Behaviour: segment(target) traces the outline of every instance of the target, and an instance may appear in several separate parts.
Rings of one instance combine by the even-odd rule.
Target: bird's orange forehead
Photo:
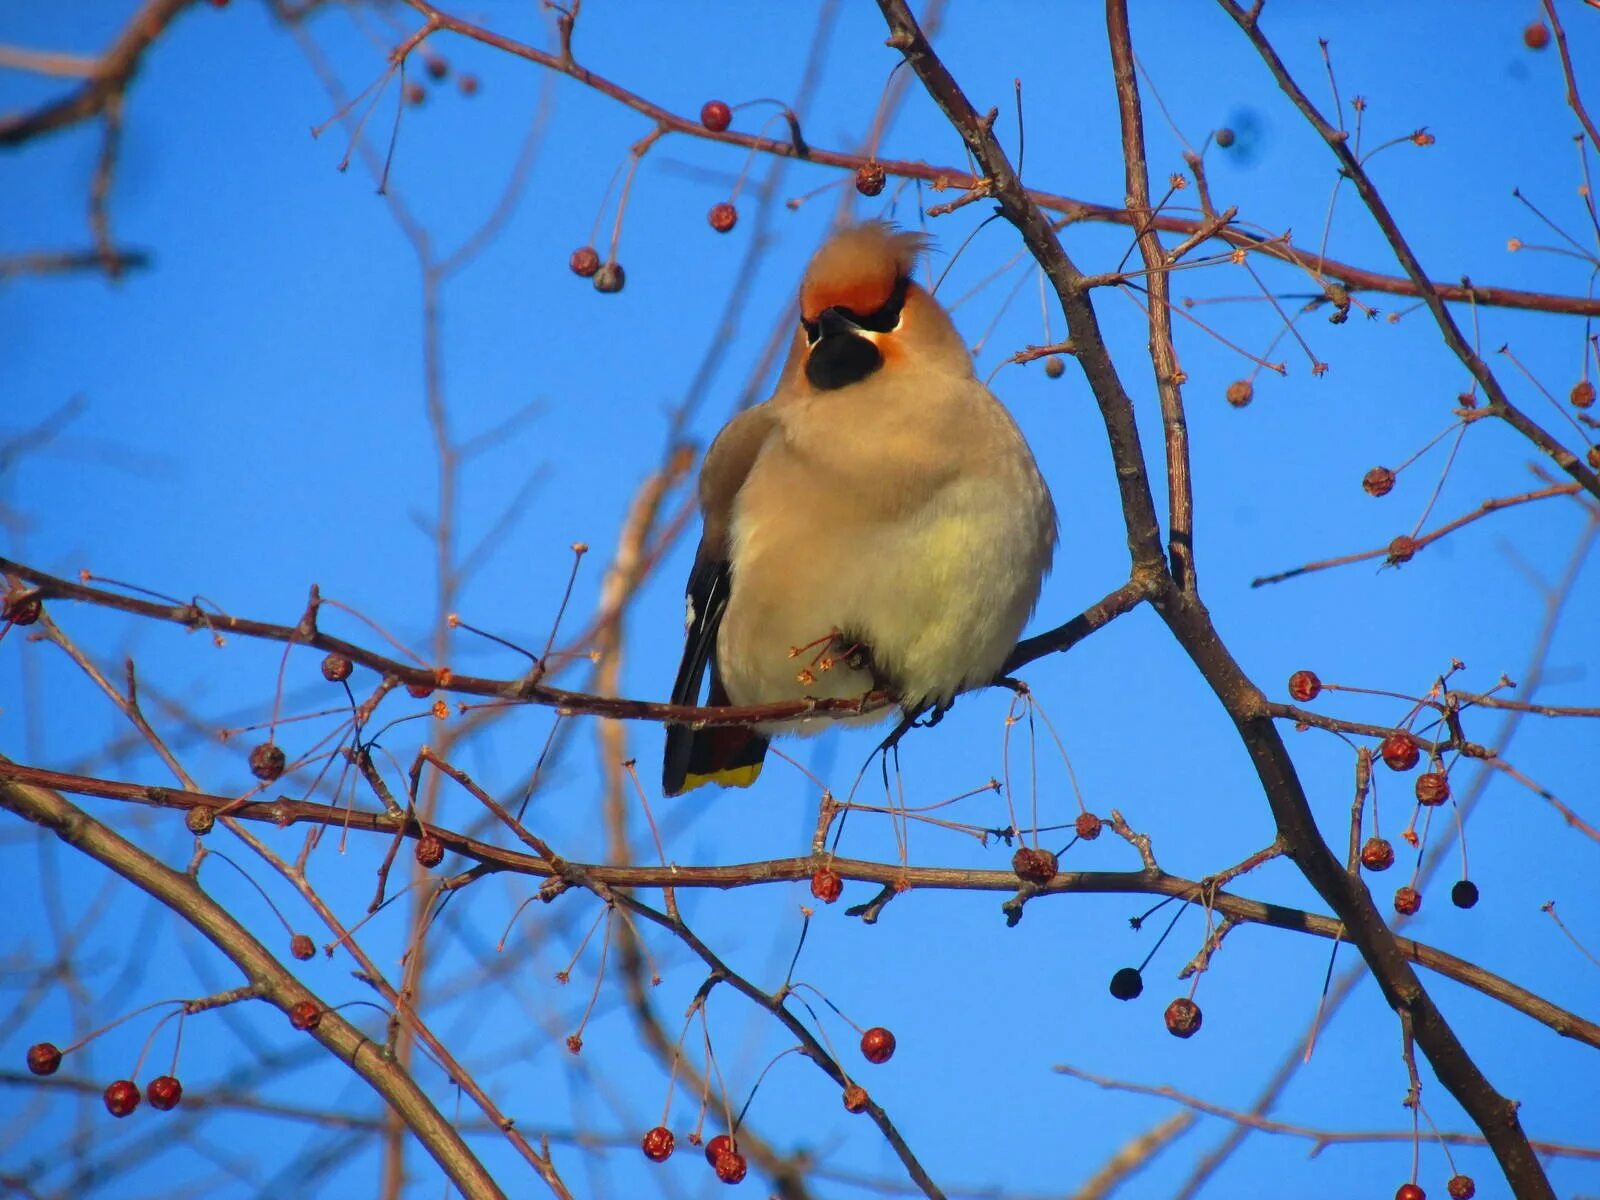
[[[801,289],[801,307],[803,320],[815,321],[819,314],[830,307],[840,307],[860,315],[875,312],[887,303],[894,291],[898,276],[891,265],[888,270],[870,274],[864,273],[806,282]]]

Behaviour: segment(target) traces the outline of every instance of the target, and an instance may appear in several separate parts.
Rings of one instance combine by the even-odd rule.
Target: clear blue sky
[[[0,285],[0,441],[80,396],[84,411],[54,443],[0,473],[4,553],[68,575],[80,569],[292,624],[312,583],[422,648],[434,623],[436,460],[424,406],[417,262],[360,162],[341,175],[345,133],[308,134],[335,110],[298,45],[253,2],[188,12],[154,50],[132,91],[110,213],[119,243],[149,249],[154,266],[122,281],[22,278]],[[604,297],[566,271],[568,252],[588,240],[609,178],[650,124],[603,96],[473,44],[438,38],[451,67],[483,81],[470,100],[446,82],[403,117],[393,185],[446,254],[491,211],[541,102],[553,105],[526,193],[498,239],[444,287],[440,330],[449,423],[463,441],[533,404],[536,415],[464,468],[456,546],[466,554],[526,484],[526,498],[457,601],[464,619],[538,649],[560,600],[575,540],[590,544],[565,628],[586,620],[638,481],[661,460],[667,417],[695,377],[758,221],[752,198],[726,237],[704,222],[744,163],[731,148],[668,137],[640,168],[621,239],[627,289]],[[1007,931],[994,894],[902,896],[870,929],[829,908],[812,925],[798,973],[860,1022],[892,1025],[901,1049],[866,1080],[939,1182],[1061,1195],[1173,1108],[1055,1076],[1057,1062],[1245,1107],[1312,1017],[1328,945],[1257,927],[1235,931],[1200,988],[1204,1031],[1178,1043],[1159,1018],[1202,934],[1192,913],[1152,964],[1140,1003],[1116,1004],[1105,982],[1154,942],[1127,929],[1140,897],[1056,897]],[[1379,502],[1358,486],[1369,466],[1399,463],[1446,426],[1467,378],[1422,311],[1399,321],[1301,322],[1326,377],[1287,339],[1243,412],[1221,398],[1249,363],[1182,320],[1203,593],[1234,654],[1275,697],[1297,667],[1352,685],[1417,694],[1456,656],[1469,689],[1524,671],[1542,609],[1533,575],[1555,579],[1583,527],[1577,505],[1553,500],[1481,521],[1394,571],[1363,564],[1252,591],[1252,576],[1385,543],[1418,520],[1444,462],[1437,448]],[[1382,151],[1373,174],[1434,277],[1582,295],[1591,267],[1577,258],[1506,250],[1507,238],[1554,242],[1512,187],[1591,248],[1558,61],[1521,45],[1536,5],[1278,5],[1265,26],[1317,102],[1328,105],[1316,37],[1329,39],[1342,97],[1365,96],[1368,146],[1427,126],[1438,142]],[[1065,740],[1090,807],[1149,831],[1165,869],[1198,878],[1269,841],[1271,822],[1237,738],[1152,613],[1140,612],[1025,675]],[[593,944],[565,990],[553,981],[595,915],[586,896],[529,911],[504,960],[493,949],[526,884],[491,880],[457,896],[433,942],[440,981],[497,963],[502,974],[429,1015],[525,1130],[582,1128],[634,1137],[658,1120],[666,1079],[635,1041],[609,975],[578,1060],[563,1047],[594,982]],[[1241,140],[1206,159],[1215,198],[1259,226],[1316,246],[1329,205],[1332,158],[1287,107],[1229,20],[1208,4],[1141,4],[1134,18],[1139,58],[1188,140],[1228,123]],[[954,73],[1014,147],[1013,78],[1024,83],[1029,183],[1100,204],[1123,198],[1114,97],[1098,7],[956,2],[937,43]],[[1468,830],[1481,905],[1461,913],[1434,884],[1414,933],[1592,1016],[1598,977],[1538,907],[1553,898],[1578,935],[1600,946],[1594,845],[1530,792],[1497,778]],[[6,1034],[0,1057],[153,1000],[231,985],[233,970],[139,897],[13,824],[0,839],[0,894],[17,920],[2,1012],[56,951],[40,888],[62,886],[68,919],[109,901],[84,954],[89,1002],[77,1015],[58,989]],[[813,6],[590,2],[574,43],[581,62],[673,110],[796,92],[817,19]],[[279,653],[55,604],[63,628],[110,665],[135,655],[150,705],[207,788],[244,790],[242,751],[207,734],[269,716]],[[1003,368],[991,383],[1029,435],[1062,513],[1062,545],[1033,628],[1065,621],[1125,577],[1122,525],[1100,422],[1075,367],[1052,383],[1038,366]],[[1429,978],[1448,1017],[1536,1138],[1592,1143],[1600,1084],[1589,1053],[1483,997]],[[96,757],[122,727],[60,653],[12,634],[0,646],[0,754],[154,783],[170,782],[152,756]],[[342,1141],[299,1124],[211,1116],[199,1138],[138,1161],[126,1196],[192,1183],[242,1197],[298,1156],[330,1153],[319,1195],[367,1195],[378,1170],[373,1139]],[[1398,1028],[1368,983],[1324,1033],[1276,1115],[1336,1130],[1405,1128]],[[676,863],[732,863],[807,853],[817,798],[801,774],[774,761],[755,790],[654,801]],[[0,253],[87,246],[85,203],[99,136],[87,126],[0,156]],[[732,409],[838,204],[838,188],[767,217],[772,240],[691,431],[707,441]],[[749,1120],[780,1147],[811,1146],[830,1167],[900,1181],[893,1156],[820,1073],[790,1056],[769,1075]],[[1387,1196],[1410,1172],[1406,1145],[1326,1150],[1263,1135],[1231,1161],[1208,1195]],[[893,58],[872,5],[840,10],[804,129],[815,146],[851,148],[868,125]],[[681,896],[687,919],[758,983],[781,983],[809,893],[787,886]],[[907,797],[929,804],[1000,775],[1005,694],[973,697],[902,753]],[[2,1087],[0,1171],[21,1172],[81,1134],[136,1146],[163,1127],[148,1109],[113,1129],[105,1114]],[[676,664],[691,532],[653,575],[628,619],[623,691],[663,699]],[[593,729],[572,736],[530,821],[571,858],[604,854]],[[558,1166],[581,1195],[709,1194],[719,1187],[693,1152],[651,1168],[630,1144],[608,1154],[557,1146]],[[1466,439],[1428,525],[1535,485],[1526,443],[1485,421]],[[190,1020],[182,1075],[196,1092],[296,1040],[271,1011]],[[1562,400],[1581,368],[1583,321],[1487,310],[1477,315],[1486,352],[1504,345]],[[1526,723],[1511,759],[1592,821],[1600,740],[1578,723]],[[1547,702],[1594,704],[1600,573],[1590,564],[1550,649]],[[133,5],[104,3],[16,11],[0,22],[0,43],[92,53],[115,36]],[[366,87],[414,18],[396,7],[396,24],[334,10],[307,27],[348,90]],[[472,738],[457,760],[487,786],[509,795],[546,739],[551,714],[529,708]],[[719,990],[712,1029],[736,1105],[786,1037],[773,1022]],[[1044,335],[1035,280],[1001,313],[1015,270],[956,310],[974,343],[998,316],[978,371]],[[1346,837],[1352,753],[1328,734],[1290,734],[1303,780],[1335,846]],[[1140,310],[1112,293],[1096,301],[1152,450],[1160,432]],[[265,1097],[371,1113],[374,1103],[340,1071],[302,1054],[256,1091]],[[364,911],[381,847],[328,838],[312,861],[319,888],[350,918]],[[882,145],[883,155],[962,165],[960,144],[915,84]],[[1168,1195],[1226,1126],[1208,1119],[1150,1165],[1124,1195]],[[1346,188],[1332,217],[1331,255],[1392,271],[1376,230]],[[1018,251],[1015,232],[998,221],[978,235],[939,293],[952,302]],[[873,744],[871,733],[830,733],[793,751],[842,792]],[[1003,867],[1010,850],[917,826],[914,863]],[[191,844],[176,818],[85,802],[177,866]],[[1260,353],[1278,321],[1259,301],[1192,309],[1230,340]],[[549,36],[537,4],[484,0],[461,14],[542,46]],[[703,972],[660,940],[659,1009],[674,1026]],[[1058,755],[1039,744],[1040,820],[1067,821],[1076,810]],[[149,1027],[137,1021],[99,1043],[85,1073],[101,1082],[125,1071]],[[1127,232],[1075,226],[1065,242],[1088,271],[1116,267]],[[1291,868],[1275,863],[1240,884],[1242,894],[1318,908]],[[303,975],[330,1003],[369,999],[345,960],[317,958]],[[271,916],[227,866],[209,864],[204,882],[271,938]],[[1254,287],[1238,267],[1178,275],[1176,296],[1235,297]],[[286,712],[329,703],[313,654],[290,657]],[[1183,169],[1179,146],[1146,90],[1152,177]],[[1551,428],[1571,429],[1505,357],[1490,357],[1514,398]],[[38,104],[63,83],[0,70],[0,110]],[[1070,852],[1067,869],[1133,869],[1129,848],[1108,837]],[[978,204],[930,223],[943,264],[988,210]],[[889,826],[856,816],[842,851],[891,858]],[[513,676],[518,658],[463,639],[456,669]],[[1594,12],[1564,3],[1580,67],[1600,62]],[[400,907],[364,935],[379,964],[399,972]],[[1379,724],[1404,715],[1400,702],[1345,697],[1318,706]],[[539,1189],[495,1138],[477,1139],[511,1194]],[[1553,1163],[1560,1193],[1600,1192],[1600,1167]],[[652,787],[661,733],[636,725],[626,737]],[[1425,1104],[1444,1130],[1467,1122],[1425,1070]],[[799,197],[836,176],[799,165],[779,193]],[[1457,1162],[1500,1196],[1487,1152],[1465,1149]],[[1383,777],[1386,831],[1399,832],[1405,787]],[[966,821],[1006,824],[993,796],[954,809]],[[428,733],[417,721],[385,742],[405,762]],[[392,87],[367,129],[381,155],[393,117]],[[1425,1143],[1422,1182],[1443,1196],[1444,1156]],[[438,1196],[439,1179],[418,1152],[411,1195]],[[274,886],[293,924],[324,938],[302,903]],[[447,792],[446,824],[479,821],[466,796]],[[1011,767],[1026,802],[1026,742],[1017,729]],[[311,745],[313,723],[281,734],[291,754]],[[892,215],[914,224],[917,198],[907,191]],[[680,1095],[672,1124],[686,1132],[694,1104]],[[199,718],[192,728],[156,700],[165,695]],[[1304,292],[1290,273],[1266,269],[1276,289]],[[863,1194],[819,1177],[818,1196]],[[419,1073],[450,1111],[443,1078]],[[1400,869],[1373,883],[1384,904]],[[276,1194],[314,1194],[294,1176]]]

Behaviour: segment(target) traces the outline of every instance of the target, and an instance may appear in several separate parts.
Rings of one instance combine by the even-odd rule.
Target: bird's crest
[[[820,247],[807,267],[800,293],[802,320],[812,322],[827,308],[838,307],[861,316],[879,311],[892,297],[898,284],[910,276],[917,256],[926,245],[926,238],[918,233],[897,231],[893,226],[881,221],[869,221],[843,229]]]

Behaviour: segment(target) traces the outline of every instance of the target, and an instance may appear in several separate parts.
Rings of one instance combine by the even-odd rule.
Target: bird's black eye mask
[[[859,328],[882,333],[891,332],[899,323],[910,283],[910,277],[901,277],[896,283],[889,297],[882,306],[870,313],[863,315],[841,305],[831,309]],[[809,343],[815,345],[823,335],[822,324],[819,313],[819,320],[801,320]]]

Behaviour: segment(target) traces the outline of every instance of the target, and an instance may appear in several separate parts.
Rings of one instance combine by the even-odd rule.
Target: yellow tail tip
[[[726,788],[742,788],[751,786],[761,773],[763,763],[731,767],[706,774],[686,774],[680,793],[690,791],[707,784],[714,784]]]

